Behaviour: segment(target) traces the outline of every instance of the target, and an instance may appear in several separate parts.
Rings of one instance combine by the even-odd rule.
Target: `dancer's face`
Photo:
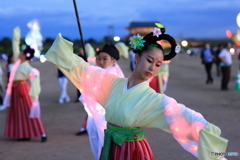
[[[152,77],[153,76],[155,76],[159,70],[164,58],[162,50],[161,50],[157,48],[150,50],[145,52],[144,51],[140,57],[139,54],[136,54],[135,59],[136,64],[136,68],[133,70],[136,70],[137,76],[140,79],[145,81]]]
[[[26,60],[26,56],[25,55],[22,50],[19,55],[19,59],[21,59],[21,61],[25,61]]]
[[[114,65],[116,62],[116,60],[115,59],[111,59],[113,58],[108,54],[104,52],[102,52],[97,56],[97,60],[96,60],[98,65],[102,68],[104,69],[114,66]]]
[[[83,56],[84,55],[84,51],[82,47],[80,47],[79,50],[79,55]]]
[[[96,65],[99,66],[100,66],[100,60],[99,55],[96,55]]]

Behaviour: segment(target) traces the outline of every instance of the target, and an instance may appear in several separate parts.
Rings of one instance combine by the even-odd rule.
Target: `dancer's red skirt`
[[[31,138],[40,136],[44,134],[45,134],[45,130],[43,126],[42,122],[40,118],[29,118],[30,111],[32,103],[31,97],[29,95],[30,86],[25,82],[27,81],[20,80],[22,81],[17,81],[13,82],[12,88],[11,103],[10,107],[8,107],[7,114],[6,124],[5,129],[5,137],[14,138]]]
[[[140,141],[126,142],[124,142],[121,147],[118,145],[113,142],[112,142],[111,146],[110,157],[111,160],[154,160],[154,157],[151,149],[147,140],[145,139],[144,139]]]

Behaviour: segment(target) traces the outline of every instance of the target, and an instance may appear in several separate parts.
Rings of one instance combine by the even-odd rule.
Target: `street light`
[[[188,41],[184,40],[182,40],[181,44],[183,47],[182,48],[184,52],[185,50],[188,45]]]
[[[120,37],[118,36],[114,36],[113,40],[116,42],[120,41]]]
[[[187,47],[188,46],[188,42],[185,40],[184,39],[181,43],[181,44],[183,47]]]

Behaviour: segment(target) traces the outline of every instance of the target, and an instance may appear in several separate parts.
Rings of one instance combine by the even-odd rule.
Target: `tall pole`
[[[87,61],[87,58],[85,50],[85,46],[84,43],[85,45],[82,32],[80,22],[79,15],[78,14],[77,5],[75,0],[73,0],[75,12],[78,26],[79,34],[80,32],[80,37],[83,49],[84,55],[84,60]]]

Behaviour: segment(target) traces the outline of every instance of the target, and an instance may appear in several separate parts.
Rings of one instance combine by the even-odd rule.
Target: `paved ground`
[[[89,146],[88,135],[76,136],[74,135],[79,128],[86,114],[81,104],[73,102],[76,97],[76,90],[70,82],[68,85],[68,92],[71,98],[71,103],[62,104],[58,104],[57,101],[59,94],[59,89],[56,77],[54,75],[54,66],[49,63],[42,64],[39,62],[32,62],[32,65],[41,70],[41,79],[42,91],[40,97],[42,116],[42,120],[47,131],[48,139],[47,143],[41,143],[39,138],[35,138],[28,142],[19,142],[12,139],[7,139],[0,135],[0,160],[88,160],[94,160]],[[190,57],[185,54],[180,54],[170,63],[170,74],[167,95],[173,97],[179,102],[184,104],[188,107],[202,113],[205,118],[212,123],[218,126],[222,129],[222,136],[229,139],[228,152],[239,152],[239,157],[228,157],[229,160],[240,160],[240,115],[240,91],[234,91],[235,79],[239,63],[234,55],[234,64],[232,68],[232,73],[230,85],[231,90],[226,92],[220,91],[220,78],[215,76],[215,65],[213,69],[214,81],[213,85],[206,85],[205,82],[206,77],[203,65],[201,65],[199,57]],[[195,160],[196,158],[181,148],[171,135],[160,130],[154,129],[146,129],[146,136],[149,141],[155,156],[156,160]],[[130,76],[129,61],[122,58],[119,63],[123,70],[126,76]],[[3,133],[5,122],[6,110],[0,112],[0,132]],[[0,62],[3,67],[6,62]]]

